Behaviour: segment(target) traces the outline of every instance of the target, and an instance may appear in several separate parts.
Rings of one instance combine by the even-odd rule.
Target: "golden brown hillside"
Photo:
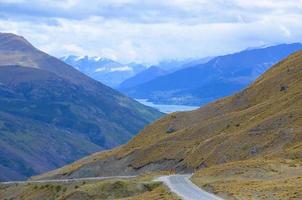
[[[70,182],[55,182],[33,183],[32,182],[24,183],[0,184],[0,200],[21,200],[19,199],[26,200],[111,200],[115,199],[124,200],[152,200],[156,199],[167,200],[180,200],[173,193],[169,192],[167,188],[160,182],[154,182],[152,178],[154,174],[147,174],[135,178],[123,179],[116,178],[105,180],[81,180]]]
[[[302,160],[284,159],[249,159],[251,160],[238,161],[214,166],[201,170],[194,174],[192,181],[201,187],[213,193],[215,193],[227,199],[258,200],[298,200],[302,199]]]
[[[288,160],[298,164],[302,157],[302,52],[297,52],[273,67],[246,89],[233,96],[219,100],[195,111],[190,112],[174,113],[163,118],[145,128],[141,133],[126,145],[111,151],[95,154],[63,168],[35,178],[36,179],[70,177],[123,175],[136,174],[149,171],[172,169],[178,172],[194,171],[206,168],[210,170],[222,165],[222,172],[229,162],[242,161],[244,166],[258,160],[265,162],[279,162]],[[195,174],[194,181],[199,182],[202,187],[204,183],[197,179],[203,176],[203,170]],[[221,186],[216,192],[225,191],[232,196],[229,191],[223,190]],[[207,176],[214,176],[210,171]],[[299,177],[299,173],[292,176]]]

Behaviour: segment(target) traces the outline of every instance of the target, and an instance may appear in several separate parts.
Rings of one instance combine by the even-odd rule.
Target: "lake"
[[[194,110],[200,107],[195,106],[177,105],[173,105],[155,104],[145,99],[135,99],[139,102],[147,106],[152,107],[164,113],[170,113],[180,111],[189,111]]]

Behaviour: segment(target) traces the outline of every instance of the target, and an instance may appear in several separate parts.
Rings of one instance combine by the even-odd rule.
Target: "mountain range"
[[[108,86],[115,88],[123,88],[123,89],[150,81],[162,75],[171,73],[178,70],[200,64],[204,63],[210,60],[211,58],[194,59],[174,60],[169,60],[161,61],[155,65],[150,66],[146,64],[142,64],[134,62],[123,64],[114,60],[107,58],[103,57],[77,56],[73,55],[69,55],[61,58],[61,60],[72,66],[83,73],[92,78],[103,83]],[[142,76],[149,77],[142,82]]]
[[[270,67],[290,54],[294,52],[302,49],[302,44],[298,43],[292,44],[284,44],[260,48],[249,49],[236,53],[216,57],[205,63],[201,62],[200,63],[192,61],[191,64],[186,64],[186,67],[163,76],[158,77],[147,82],[131,87],[123,87],[119,90],[131,97],[139,99],[147,99],[153,103],[166,104],[178,104],[199,106],[222,97],[231,95],[247,86]]]
[[[145,83],[161,76],[168,74],[169,72],[166,71],[156,66],[151,66],[145,70],[124,81],[120,84],[119,84],[118,88],[121,90],[128,88],[131,88]]]
[[[134,63],[126,64],[122,64],[118,62],[111,59],[100,57],[79,56],[69,55],[71,56],[62,57],[61,60],[74,67],[78,70],[90,77],[105,84],[106,85],[114,88],[118,86],[122,82],[127,79],[144,70],[148,67],[146,65]]]
[[[50,56],[34,47],[23,37],[7,33],[0,33],[0,173],[0,180],[18,180],[25,179],[30,176],[60,167],[84,156],[100,150],[108,149],[127,142],[146,125],[160,117],[162,113],[145,106],[94,80],[76,70],[55,57]]]
[[[194,172],[193,181],[201,187],[214,193],[225,196],[229,199],[290,199],[297,199],[301,198],[302,133],[302,50],[277,63],[245,89],[233,95],[208,104],[195,111],[172,113],[149,125],[128,143],[118,148],[86,157],[70,165],[34,178],[32,179],[47,179],[72,178],[98,176],[133,175],[153,171],[169,171],[175,173],[190,173]],[[246,63],[248,64],[251,58],[247,52]],[[258,58],[262,61],[264,58],[259,53]],[[223,57],[225,64],[227,57]],[[219,64],[219,59],[214,61]],[[265,55],[271,57],[270,53]]]

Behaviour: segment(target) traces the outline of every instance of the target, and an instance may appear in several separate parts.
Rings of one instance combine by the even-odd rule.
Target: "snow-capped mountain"
[[[125,80],[146,69],[145,65],[135,63],[125,64],[120,63],[111,59],[100,57],[79,56],[69,55],[71,56],[62,57],[61,60],[71,65],[83,73],[111,87],[115,87]]]

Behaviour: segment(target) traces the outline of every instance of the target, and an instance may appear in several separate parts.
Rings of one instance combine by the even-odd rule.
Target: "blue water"
[[[180,111],[189,111],[194,110],[198,108],[200,108],[195,106],[178,105],[171,105],[155,104],[146,100],[147,99],[135,99],[139,102],[147,106],[152,107],[164,113],[170,113]]]

